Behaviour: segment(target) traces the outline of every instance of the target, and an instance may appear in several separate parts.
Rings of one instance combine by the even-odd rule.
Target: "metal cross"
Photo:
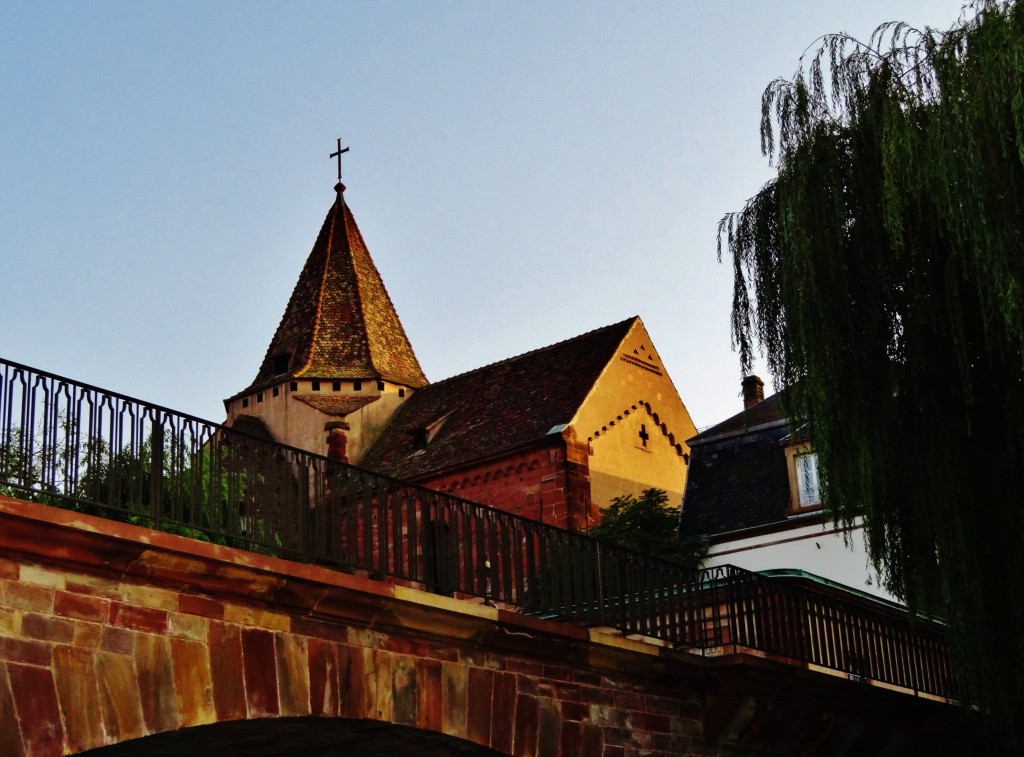
[[[348,146],[342,149],[341,144],[341,138],[337,138],[337,151],[330,154],[331,158],[337,157],[338,169],[338,180],[340,183],[342,176],[342,154],[347,152],[351,149]]]

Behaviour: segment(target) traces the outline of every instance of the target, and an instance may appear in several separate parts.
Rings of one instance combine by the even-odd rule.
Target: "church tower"
[[[345,186],[339,181],[335,188],[337,194],[291,296],[254,381],[245,389],[225,401],[227,425],[283,443],[356,464],[406,398],[428,383],[344,197]]]

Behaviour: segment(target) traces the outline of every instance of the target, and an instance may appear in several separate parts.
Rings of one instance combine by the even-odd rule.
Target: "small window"
[[[341,390],[341,382],[336,381],[332,383],[332,391],[333,391],[337,392]]]
[[[821,504],[817,463],[817,455],[812,453],[795,456],[795,460],[798,501],[801,508],[814,506]]]
[[[383,381],[377,381],[377,390],[382,391],[385,389],[385,382]]]
[[[294,391],[293,392],[298,390],[298,382],[290,382],[290,391]]]
[[[362,382],[360,381],[354,381],[353,384],[353,390],[358,392],[362,390]]]
[[[400,398],[405,396],[405,389],[403,388],[399,388],[398,394]]]
[[[290,358],[289,353],[274,355],[273,362],[273,370],[275,375],[287,372],[289,368]]]
[[[257,403],[262,403],[263,401],[263,392],[258,392],[256,396],[257,396]]]
[[[795,440],[783,440],[788,471],[789,487],[789,515],[800,515],[820,510],[822,506],[820,480],[818,468],[818,456],[809,442],[803,438]]]
[[[242,406],[243,408],[247,408],[249,404],[249,399],[247,398],[243,398],[242,401]]]
[[[275,386],[272,391],[272,395],[275,397],[279,396],[280,391],[279,387]]]
[[[320,382],[318,381],[313,381],[311,385],[312,392],[313,391],[320,391]]]

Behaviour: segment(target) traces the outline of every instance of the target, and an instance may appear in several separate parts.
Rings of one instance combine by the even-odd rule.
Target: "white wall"
[[[708,567],[730,564],[753,571],[773,569],[793,569],[802,570],[858,590],[893,601],[898,601],[880,586],[877,575],[868,561],[862,525],[858,522],[846,535],[849,545],[844,542],[844,535],[831,521],[823,523],[787,529],[712,545],[706,563]]]

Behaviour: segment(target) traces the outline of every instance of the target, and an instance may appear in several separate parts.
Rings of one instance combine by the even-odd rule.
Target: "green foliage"
[[[0,495],[51,505],[59,503],[59,494],[52,482],[55,470],[59,470],[65,459],[65,446],[51,444],[45,447],[37,445],[18,428],[12,428],[4,436],[5,441],[0,444]]]
[[[870,554],[891,589],[919,609],[946,616],[955,642],[964,697],[1008,724],[1024,705],[1024,549],[1024,174],[1024,10],[1015,2],[977,2],[957,26],[946,33],[884,24],[865,45],[842,35],[828,36],[791,81],[772,82],[762,98],[762,149],[777,161],[779,175],[719,226],[734,265],[733,333],[746,372],[759,345],[781,389],[788,389],[791,419],[807,423],[819,455],[825,504],[843,523],[863,514]]]
[[[603,509],[601,523],[588,531],[586,535],[680,564],[697,570],[707,553],[707,545],[700,539],[680,539],[678,533],[679,509],[667,506],[668,496],[663,490],[652,488],[643,491],[640,496],[626,495],[614,498],[610,507]]]
[[[186,444],[182,438],[159,431],[140,444],[127,444],[114,452],[102,438],[89,438],[76,445],[70,442],[66,427],[55,437],[46,436],[40,428],[27,438],[22,429],[12,427],[0,447],[0,494],[116,520],[200,540],[277,556],[282,546],[281,499],[295,488],[290,467],[271,456],[233,451],[229,444]],[[44,446],[37,440],[46,438],[51,441]]]

